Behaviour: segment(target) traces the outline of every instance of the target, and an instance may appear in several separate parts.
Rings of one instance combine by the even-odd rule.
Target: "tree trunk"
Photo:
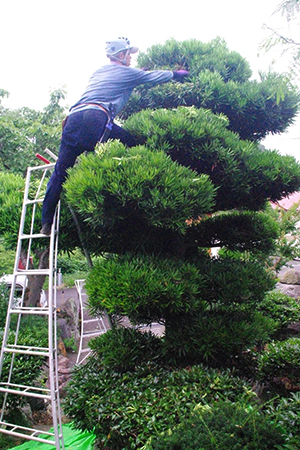
[[[40,299],[43,286],[45,281],[46,275],[32,275],[28,277],[28,283],[25,294],[25,299],[24,304],[28,307],[35,307],[40,306]],[[39,262],[38,269],[45,269],[49,267],[49,248],[45,248],[40,254],[39,257]],[[32,263],[30,268],[30,269],[34,269]]]

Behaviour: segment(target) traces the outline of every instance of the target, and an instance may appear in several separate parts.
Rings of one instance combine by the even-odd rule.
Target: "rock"
[[[69,339],[72,337],[72,329],[68,326],[67,321],[67,319],[62,318],[58,318],[60,319],[57,319],[57,327],[59,331],[59,336],[60,336],[62,340]]]
[[[60,332],[60,335],[63,340],[68,339],[72,339],[76,342],[78,338],[78,328],[79,314],[77,306],[75,301],[73,298],[69,298],[61,305],[57,313],[57,325]]]
[[[300,272],[294,269],[288,269],[280,278],[280,282],[281,284],[296,285],[300,285]]]
[[[276,288],[278,290],[284,294],[285,294],[296,299],[299,299],[300,297],[300,285],[294,285],[277,283]]]

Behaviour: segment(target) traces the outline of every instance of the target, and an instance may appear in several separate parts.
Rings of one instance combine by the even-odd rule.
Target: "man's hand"
[[[173,71],[173,76],[174,80],[182,81],[185,77],[189,76],[189,72],[185,70],[182,69],[182,70]]]

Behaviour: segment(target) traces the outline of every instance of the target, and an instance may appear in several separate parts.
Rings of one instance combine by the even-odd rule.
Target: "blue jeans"
[[[48,183],[42,209],[42,224],[52,224],[55,211],[62,190],[62,186],[67,176],[67,169],[74,166],[76,160],[79,155],[86,151],[94,151],[95,146],[99,141],[104,131],[107,120],[107,116],[103,111],[91,109],[71,114],[68,118],[62,134],[61,142],[57,161],[52,175]],[[130,133],[113,123],[113,127],[108,138],[113,138],[118,139],[129,147],[133,146],[137,144],[135,139]]]

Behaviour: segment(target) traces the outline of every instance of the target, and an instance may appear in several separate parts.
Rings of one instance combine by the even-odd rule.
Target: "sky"
[[[70,106],[76,102],[81,95],[93,71],[107,62],[104,50],[106,41],[121,36],[126,37],[143,52],[155,44],[162,44],[171,37],[177,40],[196,39],[206,43],[219,36],[225,40],[230,50],[239,52],[249,62],[253,72],[253,77],[257,77],[259,71],[267,71],[271,67],[282,73],[288,70],[288,62],[278,54],[258,50],[262,41],[270,35],[264,24],[286,32],[287,28],[286,20],[279,14],[273,14],[281,0],[253,0],[249,1],[237,0],[153,0],[146,2],[139,0],[117,0],[106,2],[102,0],[0,0],[0,89],[4,89],[10,93],[9,99],[3,101],[4,106],[15,108],[25,106],[41,111],[49,102],[49,94],[51,90],[65,86],[67,93],[66,105]],[[283,154],[291,154],[300,160],[300,118],[296,123],[280,136],[269,137],[263,143],[268,148],[279,150]],[[293,33],[300,28],[290,25],[288,31]],[[276,65],[272,64],[275,57]]]

